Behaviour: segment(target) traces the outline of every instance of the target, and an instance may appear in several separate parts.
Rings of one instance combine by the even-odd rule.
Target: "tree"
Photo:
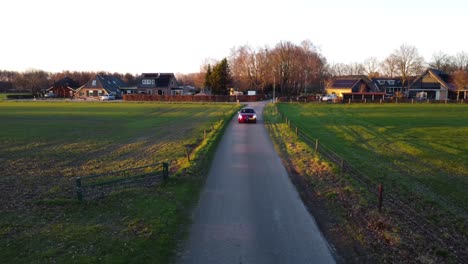
[[[465,89],[468,85],[468,71],[459,70],[453,73],[453,80],[457,87],[457,98],[456,98],[458,101],[459,97],[460,91]],[[465,96],[466,98],[466,94],[465,92]]]
[[[204,88],[206,89],[210,89],[212,86],[211,82],[212,74],[211,66],[212,65],[208,64],[207,69],[205,75],[205,80],[203,84]]]
[[[380,75],[379,70],[379,62],[376,57],[372,57],[367,59],[363,62],[364,73],[370,78],[374,78],[379,76]]]
[[[227,95],[228,93],[228,87],[232,80],[230,71],[228,63],[226,58],[224,58],[221,62],[214,66],[211,74],[209,78],[208,78],[212,88],[212,93],[218,95]]]
[[[380,65],[380,66],[383,76],[389,77],[392,78],[396,75],[397,69],[397,63],[394,57],[388,56]]]
[[[456,54],[454,60],[457,70],[468,71],[468,53],[467,53],[463,51]]]
[[[446,54],[441,51],[438,52],[433,54],[431,60],[430,64],[429,62],[429,67],[441,70],[447,73],[451,73],[455,70],[454,61],[454,57],[451,56]]]
[[[391,61],[395,62],[397,74],[401,76],[403,86],[405,84],[409,87],[409,82],[408,80],[410,76],[418,75],[422,73],[423,69],[423,64],[424,60],[422,56],[420,56],[416,47],[404,44],[400,46],[400,48],[395,50],[389,57]]]

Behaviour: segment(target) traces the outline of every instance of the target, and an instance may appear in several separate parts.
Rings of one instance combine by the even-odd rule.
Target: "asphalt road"
[[[248,106],[255,108],[259,120],[257,124],[238,124],[236,118],[229,124],[218,148],[198,205],[193,214],[193,223],[188,241],[179,256],[178,263],[335,263],[334,259],[327,243],[318,228],[312,216],[308,213],[279,158],[262,123],[262,109],[265,103],[252,103]]]

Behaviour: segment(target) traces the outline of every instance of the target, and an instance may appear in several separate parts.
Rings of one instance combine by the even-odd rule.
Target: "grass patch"
[[[0,219],[0,259],[10,263],[91,262],[116,263],[166,263],[172,261],[179,240],[183,238],[189,223],[189,209],[196,202],[203,180],[199,171],[208,164],[223,127],[239,106],[231,104],[176,104],[154,103],[81,103],[59,102],[0,102],[0,118],[4,125],[0,131],[0,197],[2,201]],[[158,162],[163,160],[170,160],[172,175],[168,181],[155,187],[131,189],[116,192],[103,199],[78,203],[72,190],[74,177],[126,169]],[[185,158],[185,145],[202,146],[193,150],[192,162],[188,163]],[[203,141],[204,129],[208,135],[208,140]]]

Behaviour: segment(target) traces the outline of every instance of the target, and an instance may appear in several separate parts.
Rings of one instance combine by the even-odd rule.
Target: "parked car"
[[[242,108],[238,113],[238,123],[256,123],[257,119],[256,113],[254,109],[250,108]]]
[[[45,93],[44,96],[46,98],[55,98],[56,96],[57,95],[51,92],[48,93]]]
[[[321,98],[322,101],[335,101],[337,98],[336,94],[328,94],[330,95],[326,95]]]
[[[104,101],[110,100],[114,100],[116,99],[115,95],[114,95],[108,94],[110,95],[103,95],[99,97],[99,100]]]

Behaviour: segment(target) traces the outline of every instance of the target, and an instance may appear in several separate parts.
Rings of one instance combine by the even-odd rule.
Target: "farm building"
[[[99,96],[111,94],[117,96],[115,97],[120,97],[123,89],[127,88],[127,84],[118,78],[114,76],[110,75],[97,75],[90,79],[87,83],[76,90],[75,94],[75,98],[88,99],[98,99]]]
[[[68,77],[66,77],[54,82],[54,83],[51,87],[46,90],[45,89],[45,93],[50,93],[54,94],[55,97],[62,98],[69,98],[73,97],[75,91],[79,86],[78,82]]]
[[[173,95],[180,94],[181,90],[179,89],[177,81],[175,75],[172,73],[143,73],[139,84],[138,85],[138,93],[146,94],[151,95]]]

